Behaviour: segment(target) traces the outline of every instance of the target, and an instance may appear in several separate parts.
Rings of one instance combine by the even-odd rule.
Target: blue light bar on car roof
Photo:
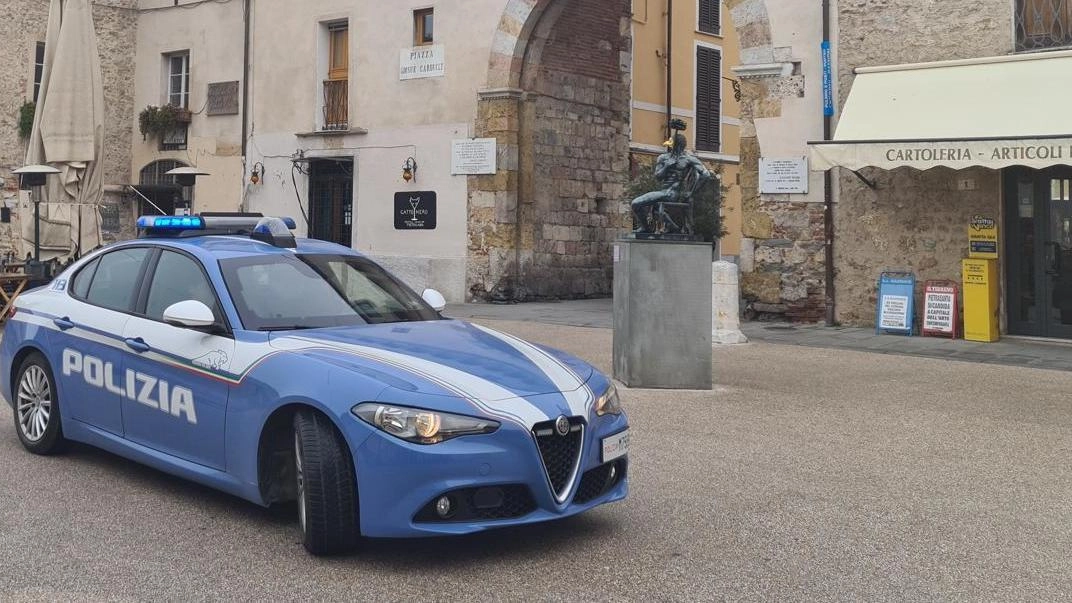
[[[188,230],[204,230],[206,227],[205,220],[198,216],[141,216],[137,222],[137,228],[142,229],[167,230],[175,230],[179,231]]]

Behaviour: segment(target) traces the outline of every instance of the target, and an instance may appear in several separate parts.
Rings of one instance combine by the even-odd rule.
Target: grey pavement
[[[461,538],[368,542],[356,556],[324,560],[307,556],[298,540],[293,509],[270,511],[83,446],[54,459],[30,456],[18,445],[9,409],[0,405],[0,601],[110,600],[391,600],[565,601],[1060,600],[1072,593],[1072,463],[1072,373],[759,343],[714,349],[716,388],[710,392],[623,390],[632,428],[629,499],[570,520]],[[610,364],[611,330],[526,322],[481,321],[485,324],[577,354],[606,371]]]
[[[1072,371],[1072,343],[1006,338],[998,342],[984,343],[933,337],[909,337],[874,333],[874,329],[766,322],[744,322],[741,329],[751,341],[810,347],[841,349],[875,353],[940,358],[966,362],[1029,367],[1050,370]],[[612,329],[612,305],[609,299],[591,300],[516,304],[461,304],[449,306],[444,314],[455,318],[505,320]]]

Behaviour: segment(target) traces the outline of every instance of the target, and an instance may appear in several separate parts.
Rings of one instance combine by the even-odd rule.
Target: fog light
[[[436,505],[436,509],[437,513],[440,517],[445,518],[449,515],[452,509],[452,505],[450,499],[446,496],[442,496],[437,500]]]
[[[615,463],[610,467],[609,476],[609,480],[613,481],[616,477],[617,471],[617,464]]]

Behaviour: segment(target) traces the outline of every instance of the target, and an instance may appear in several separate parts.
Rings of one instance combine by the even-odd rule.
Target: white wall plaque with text
[[[794,158],[760,158],[760,194],[808,194],[808,185],[809,179],[807,158],[801,157]]]
[[[482,138],[478,139],[457,139],[452,141],[451,168],[452,175],[468,175],[495,174],[497,170],[497,141],[493,138]]]

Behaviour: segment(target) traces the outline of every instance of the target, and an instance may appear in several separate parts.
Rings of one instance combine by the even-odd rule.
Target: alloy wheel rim
[[[304,533],[306,530],[306,506],[303,471],[303,460],[299,433],[295,433],[295,459],[299,521],[300,530]]]
[[[17,400],[17,412],[19,427],[24,438],[31,442],[38,442],[43,438],[48,428],[51,416],[52,406],[51,388],[47,376],[42,368],[35,364],[25,370],[20,379]]]

